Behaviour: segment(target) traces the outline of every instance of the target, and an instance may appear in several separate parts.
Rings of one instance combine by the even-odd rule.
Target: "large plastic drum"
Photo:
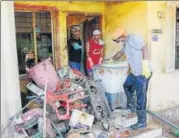
[[[117,64],[104,64],[97,66],[94,67],[93,72],[93,76],[94,80],[102,80],[102,84],[105,92],[110,106],[112,110],[113,110],[118,107],[126,107],[127,101],[126,95],[125,95],[123,87],[124,82],[126,79],[128,71],[128,63],[126,62],[120,62]]]
[[[45,88],[46,80],[47,82],[47,90],[53,92],[57,89],[56,88],[57,85],[60,81],[60,79],[57,74],[51,62],[51,59],[47,59],[42,62],[38,64],[29,70],[29,77],[31,77],[37,85],[43,89]]]

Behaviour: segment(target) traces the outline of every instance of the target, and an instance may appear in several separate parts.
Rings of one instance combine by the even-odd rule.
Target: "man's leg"
[[[147,118],[146,107],[146,88],[147,80],[144,76],[140,75],[142,76],[136,76],[136,86],[137,102],[137,110],[138,122],[130,127],[135,130],[141,128],[143,128],[147,126],[147,121],[146,123]]]
[[[134,91],[135,89],[134,90],[135,80],[135,76],[131,74],[129,74],[125,82],[124,83],[123,88],[124,86],[125,93],[127,97],[127,108],[129,108],[132,112],[136,112],[135,102],[133,96]]]

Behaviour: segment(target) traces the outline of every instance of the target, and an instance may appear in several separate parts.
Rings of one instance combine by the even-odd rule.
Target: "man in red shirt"
[[[94,30],[93,33],[93,35],[92,39],[89,40],[86,45],[86,53],[87,55],[86,66],[88,73],[89,76],[92,77],[92,69],[95,65],[100,64],[102,63],[103,59],[103,49],[104,43],[101,39],[101,32],[98,30]]]

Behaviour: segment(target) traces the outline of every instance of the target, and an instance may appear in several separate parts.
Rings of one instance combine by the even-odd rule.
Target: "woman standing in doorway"
[[[68,47],[69,61],[69,65],[72,69],[76,69],[76,70],[80,71],[81,66],[81,62],[82,48],[82,43],[80,39],[80,27],[79,25],[75,25],[71,27],[71,30],[72,36],[68,42]]]
[[[100,64],[102,63],[103,59],[103,49],[104,43],[101,39],[101,32],[99,30],[95,30],[93,31],[93,35],[92,39],[87,42],[86,47],[87,60],[86,61],[86,66],[88,73],[88,74],[90,77],[91,79],[92,75],[92,70],[95,65]]]

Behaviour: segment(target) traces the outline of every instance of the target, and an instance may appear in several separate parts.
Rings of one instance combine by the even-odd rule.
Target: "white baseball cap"
[[[100,30],[94,30],[93,32],[93,36],[96,35],[100,35],[101,34]]]

